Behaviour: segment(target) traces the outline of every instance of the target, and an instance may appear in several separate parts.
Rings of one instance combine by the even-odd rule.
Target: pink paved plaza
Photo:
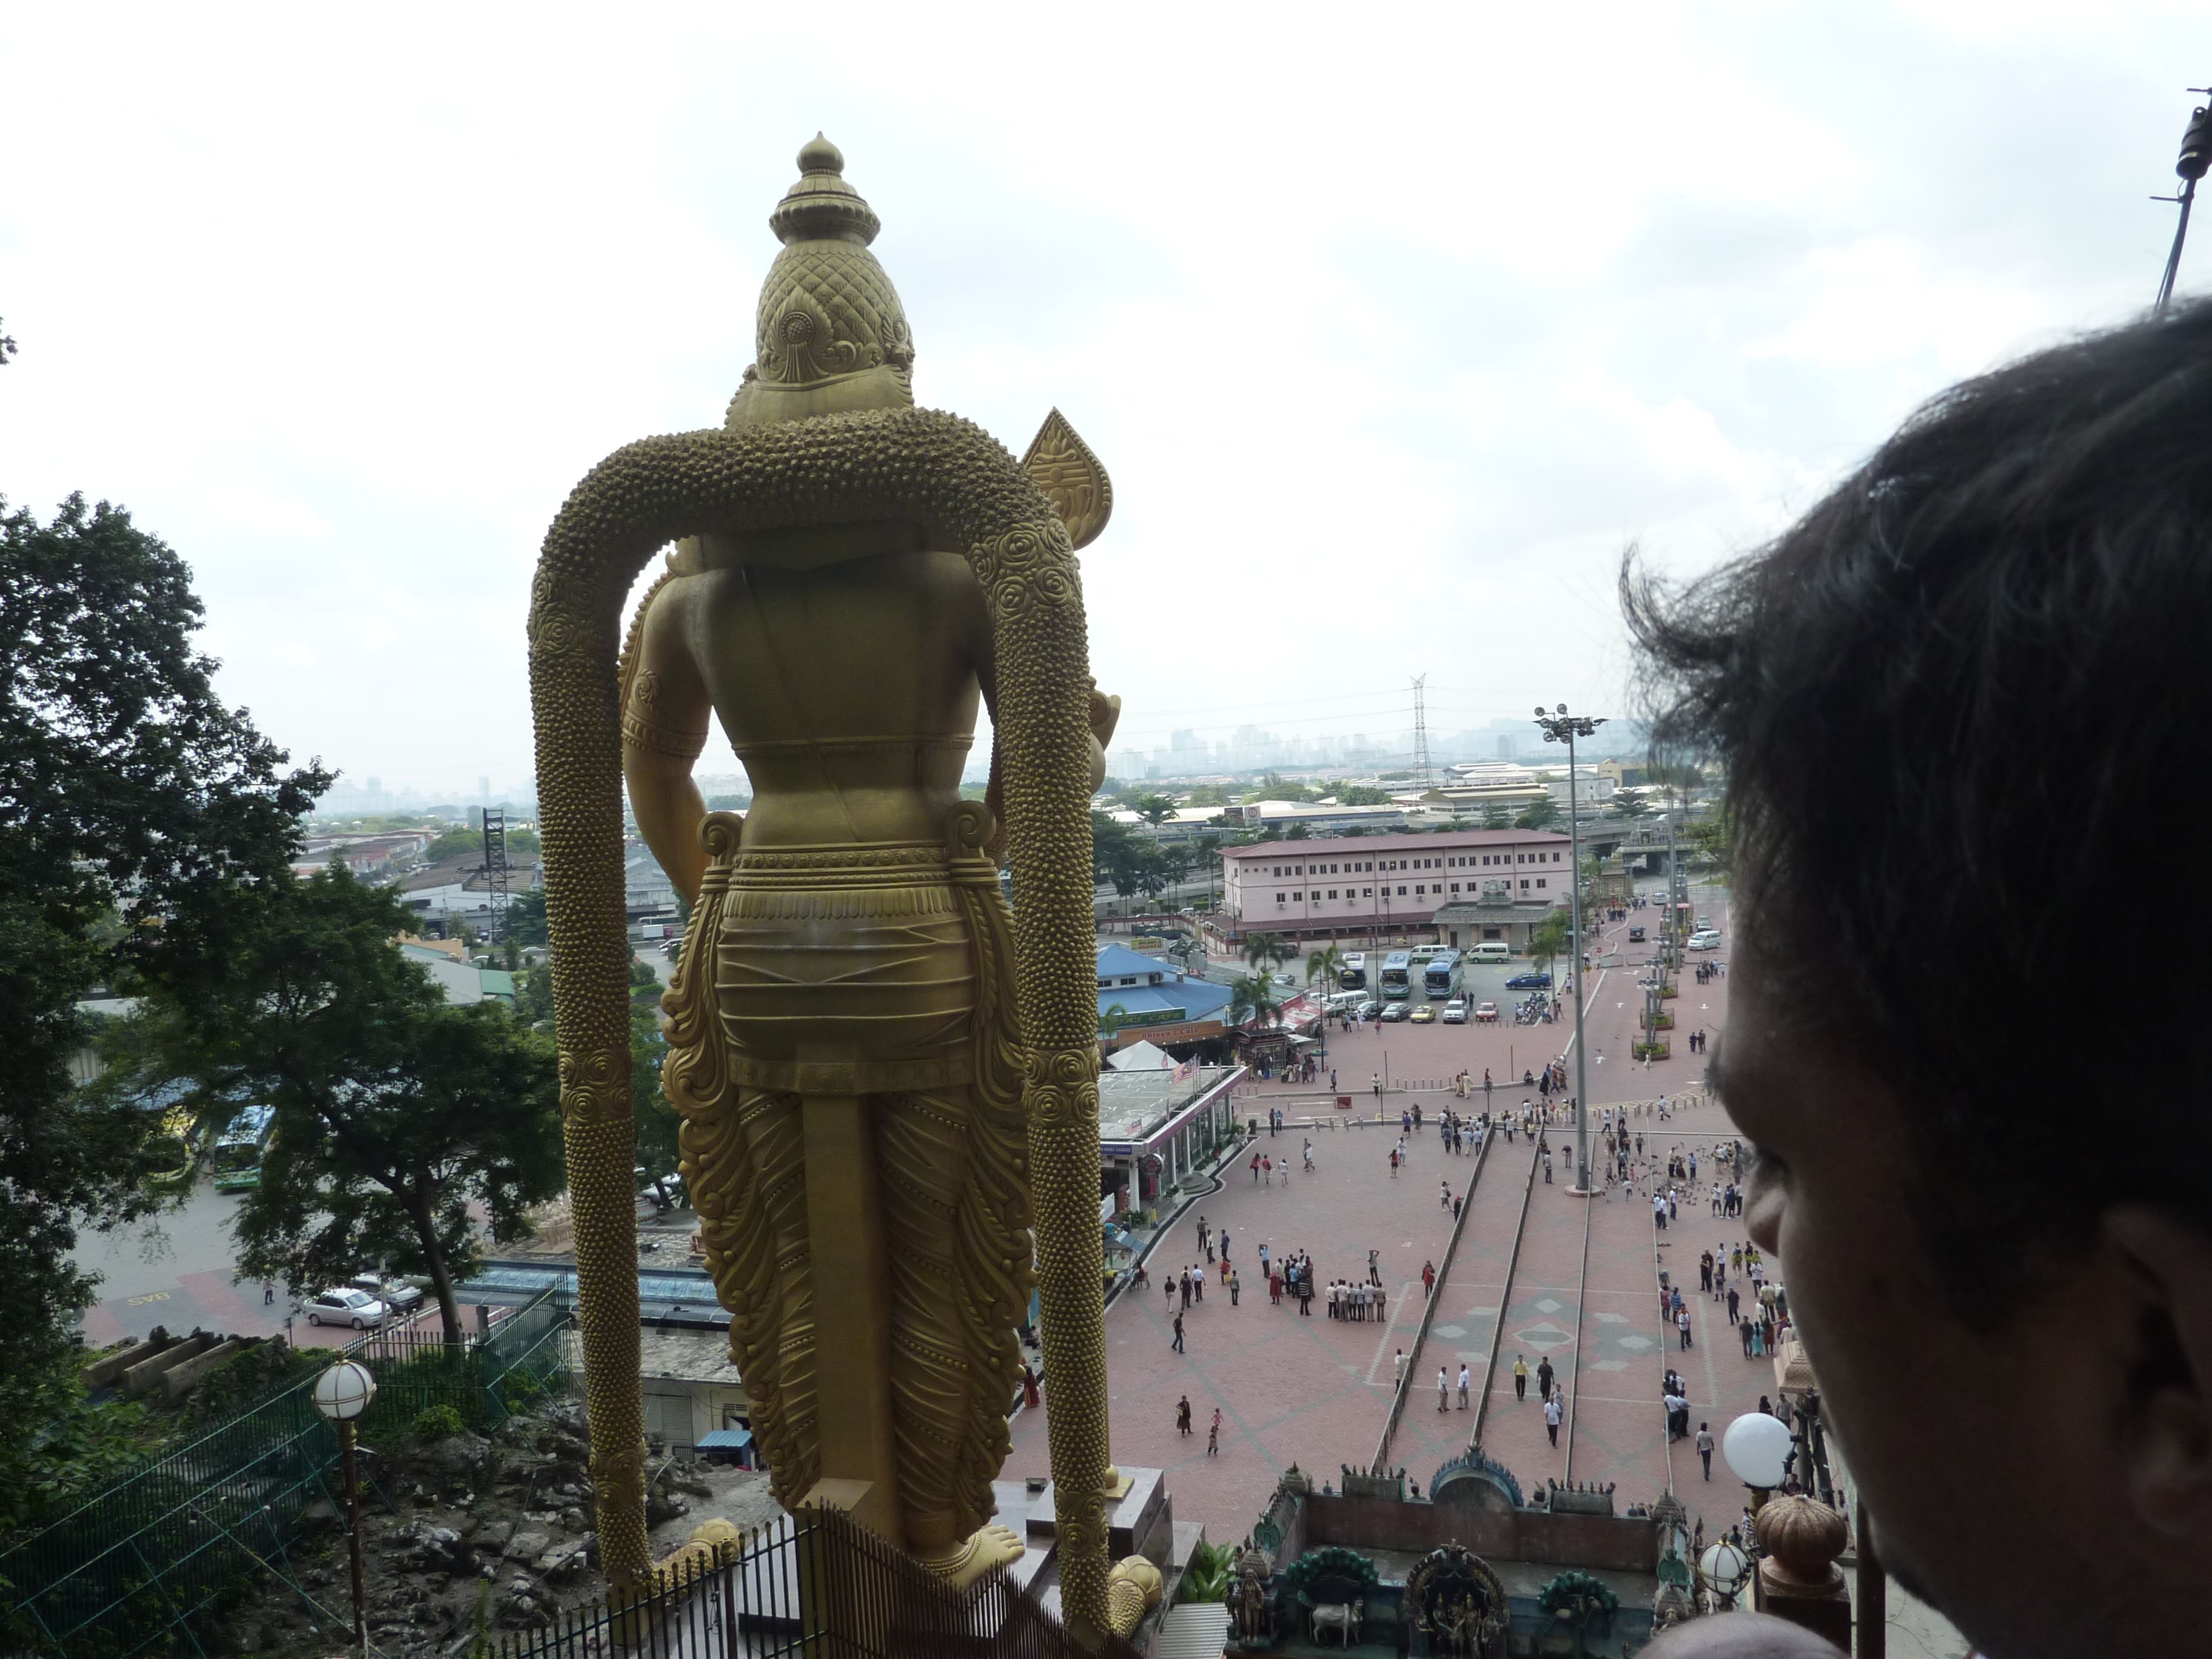
[[[1437,1466],[1467,1449],[1478,1410],[1457,1407],[1456,1374],[1465,1363],[1479,1391],[1503,1308],[1504,1337],[1481,1434],[1483,1448],[1532,1489],[1547,1479],[1614,1484],[1620,1508],[1674,1490],[1712,1532],[1739,1516],[1746,1493],[1719,1462],[1708,1483],[1689,1441],[1668,1444],[1659,1392],[1668,1364],[1685,1376],[1692,1418],[1720,1430],[1775,1389],[1772,1360],[1744,1358],[1723,1305],[1696,1294],[1698,1251],[1743,1240],[1743,1224],[1687,1205],[1666,1232],[1655,1234],[1650,1201],[1616,1192],[1612,1200],[1570,1197],[1565,1163],[1547,1185],[1527,1139],[1494,1142],[1485,1161],[1443,1152],[1434,1118],[1452,1099],[1442,1085],[1462,1069],[1498,1079],[1494,1107],[1517,1106],[1526,1091],[1503,1083],[1568,1049],[1572,1024],[1546,1027],[1395,1025],[1328,1039],[1342,1089],[1371,1111],[1366,1080],[1388,1060],[1394,1087],[1436,1080],[1435,1091],[1391,1093],[1391,1112],[1421,1103],[1425,1120],[1395,1179],[1388,1166],[1395,1127],[1304,1128],[1309,1112],[1334,1127],[1344,1117],[1313,1091],[1259,1084],[1239,1096],[1240,1117],[1283,1105],[1294,1124],[1263,1148],[1297,1161],[1301,1141],[1315,1140],[1316,1171],[1261,1188],[1240,1160],[1224,1170],[1224,1188],[1194,1203],[1146,1261],[1152,1285],[1121,1296],[1107,1313],[1114,1457],[1121,1464],[1167,1469],[1178,1518],[1204,1522],[1215,1541],[1243,1539],[1282,1473],[1293,1463],[1327,1481],[1372,1460],[1392,1407],[1395,1352],[1413,1349],[1423,1313],[1422,1266],[1443,1265],[1453,1217],[1439,1202],[1440,1182],[1467,1200],[1465,1220],[1426,1343],[1412,1362],[1407,1399],[1388,1456],[1425,1490]],[[1685,1052],[1688,1030],[1725,1029],[1727,981],[1681,977],[1673,1057],[1645,1066],[1627,1059],[1641,1000],[1633,965],[1594,970],[1587,1021],[1591,1105],[1651,1103],[1627,1127],[1644,1135],[1646,1159],[1698,1149],[1700,1194],[1707,1183],[1706,1149],[1735,1132],[1698,1087],[1704,1062]],[[1364,1278],[1368,1249],[1376,1249],[1389,1301],[1382,1319],[1351,1323],[1269,1304],[1256,1255],[1263,1242],[1278,1255],[1303,1249],[1316,1260],[1318,1282]],[[1195,1260],[1200,1213],[1227,1235],[1245,1288],[1235,1307],[1218,1283],[1185,1316],[1185,1352],[1172,1352],[1168,1276]],[[1532,1370],[1548,1357],[1570,1406],[1556,1449],[1549,1443],[1534,1384],[1516,1401],[1510,1367],[1518,1351]],[[1662,1263],[1686,1286],[1695,1345],[1686,1353],[1660,1322],[1655,1267]],[[1043,1414],[1017,1415],[1010,1477],[1047,1473]],[[1206,1430],[1216,1408],[1223,1419],[1218,1457],[1206,1455]],[[1196,1432],[1177,1434],[1176,1404],[1188,1396]],[[1439,1366],[1453,1385],[1446,1410],[1437,1410]],[[1724,914],[1720,894],[1699,893],[1699,910]],[[1572,1142],[1572,1128],[1553,1128],[1555,1152]]]

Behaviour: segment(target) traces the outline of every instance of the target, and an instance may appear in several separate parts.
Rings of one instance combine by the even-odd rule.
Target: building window
[[[1298,891],[1293,891],[1290,896],[1291,902],[1303,902],[1303,893]]]
[[[1362,896],[1371,898],[1374,895],[1374,890],[1370,887],[1362,888]]]
[[[1397,886],[1397,896],[1402,897],[1407,896],[1407,888],[1403,885]]]
[[[1539,889],[1545,889],[1547,886],[1547,879],[1540,878],[1536,879],[1535,886]]]
[[[1277,903],[1280,905],[1285,902],[1285,894],[1279,890],[1275,896]]]
[[[1450,892],[1455,896],[1461,891],[1461,884],[1456,882],[1450,884]]]
[[[1520,885],[1522,890],[1525,891],[1528,890],[1530,885],[1529,880],[1524,878],[1521,879]]]
[[[1425,896],[1425,886],[1417,884],[1414,890],[1416,896]]]
[[[1328,897],[1331,900],[1334,900],[1339,896],[1337,890],[1331,889],[1328,892]]]

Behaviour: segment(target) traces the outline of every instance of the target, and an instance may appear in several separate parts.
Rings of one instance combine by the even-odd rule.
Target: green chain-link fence
[[[110,1484],[60,1519],[0,1556],[0,1638],[5,1651],[53,1652],[74,1659],[120,1659],[153,1649],[198,1652],[197,1616],[221,1610],[267,1571],[290,1575],[288,1557],[310,1527],[309,1510],[320,1500],[342,1504],[336,1431],[313,1409],[312,1376],[263,1398],[186,1445]],[[402,1437],[427,1407],[450,1405],[472,1429],[490,1430],[567,1382],[568,1299],[558,1290],[547,1290],[479,1339],[454,1346],[411,1331],[371,1335],[346,1351],[368,1365],[379,1383],[375,1400],[358,1425],[361,1440],[371,1446]]]

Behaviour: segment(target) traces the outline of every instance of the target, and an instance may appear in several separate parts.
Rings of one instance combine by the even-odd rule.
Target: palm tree
[[[1307,958],[1305,975],[1307,984],[1310,987],[1318,981],[1327,989],[1334,989],[1344,965],[1343,954],[1335,945],[1331,944],[1310,952]]]
[[[1227,1009],[1231,1024],[1242,1025],[1249,1023],[1263,1028],[1279,1024],[1281,1003],[1268,976],[1265,973],[1240,975],[1231,981],[1231,997]]]
[[[1278,935],[1262,933],[1253,935],[1246,940],[1243,954],[1245,960],[1252,968],[1263,973],[1268,973],[1293,957],[1295,950]]]

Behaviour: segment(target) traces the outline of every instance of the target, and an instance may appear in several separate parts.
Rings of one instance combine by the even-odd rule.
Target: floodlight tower
[[[1603,718],[1571,715],[1564,702],[1551,714],[1539,706],[1534,714],[1546,741],[1566,743],[1570,759],[1570,813],[1572,909],[1571,970],[1575,975],[1575,1011],[1577,1175],[1573,1193],[1588,1197],[1594,1192],[1589,1156],[1586,1042],[1584,1039],[1585,970],[1583,945],[1583,909],[1579,854],[1578,782],[1576,768],[1576,740],[1592,736]]]
[[[491,938],[503,941],[506,937],[509,897],[509,870],[507,850],[504,809],[483,808],[483,834],[486,882],[491,906]]]

